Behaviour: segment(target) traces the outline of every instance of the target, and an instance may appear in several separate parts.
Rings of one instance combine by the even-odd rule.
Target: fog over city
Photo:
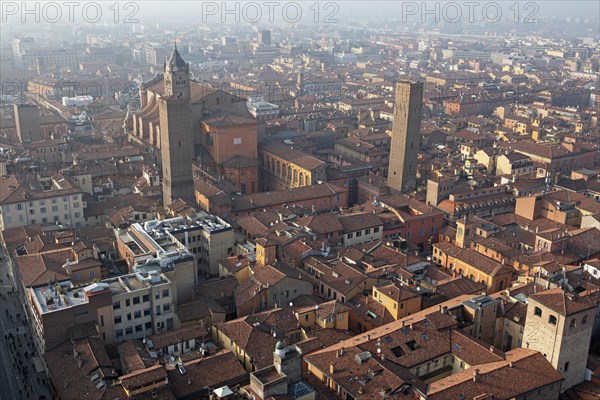
[[[328,1],[22,1],[0,0],[0,400],[320,400],[575,400],[600,400],[600,1],[368,1],[350,0]]]

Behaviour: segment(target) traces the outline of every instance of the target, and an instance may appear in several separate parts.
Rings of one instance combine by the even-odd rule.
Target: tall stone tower
[[[388,173],[388,186],[395,191],[404,193],[415,190],[416,186],[417,158],[420,139],[420,130],[422,110],[423,82],[415,82],[403,81],[396,84],[396,95]]]
[[[161,151],[163,182],[163,199],[164,205],[170,204],[177,198],[194,200],[194,187],[192,169],[192,162],[194,154],[191,107],[190,80],[189,65],[182,58],[175,45],[171,58],[164,64],[164,95],[159,99],[160,131],[161,137],[160,141]]]
[[[560,287],[532,294],[528,298],[525,325],[521,347],[539,351],[543,354],[556,370],[560,372],[565,378],[561,392],[568,389],[584,380],[589,346],[591,340],[597,306],[596,293],[581,296],[565,292]]]

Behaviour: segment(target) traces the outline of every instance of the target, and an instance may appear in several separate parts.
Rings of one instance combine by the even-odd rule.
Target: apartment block
[[[14,175],[0,177],[0,230],[29,225],[40,224],[60,224],[76,228],[84,227],[85,223],[84,211],[86,206],[83,196],[84,192],[78,187],[69,182],[62,174],[58,173],[48,178],[20,180]]]

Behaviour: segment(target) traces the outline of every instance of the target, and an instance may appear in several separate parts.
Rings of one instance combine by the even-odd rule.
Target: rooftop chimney
[[[334,362],[330,362],[329,367],[329,371],[332,376],[335,372],[335,364]]]
[[[473,375],[473,382],[477,383],[479,378],[479,369],[475,369]]]

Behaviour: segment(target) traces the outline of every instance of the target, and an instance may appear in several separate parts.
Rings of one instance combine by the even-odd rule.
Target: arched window
[[[550,315],[548,321],[550,324],[555,325],[557,324],[557,320],[556,316],[552,315]]]
[[[535,307],[534,311],[534,315],[537,315],[535,316],[541,317],[542,315],[542,311],[539,307]]]

